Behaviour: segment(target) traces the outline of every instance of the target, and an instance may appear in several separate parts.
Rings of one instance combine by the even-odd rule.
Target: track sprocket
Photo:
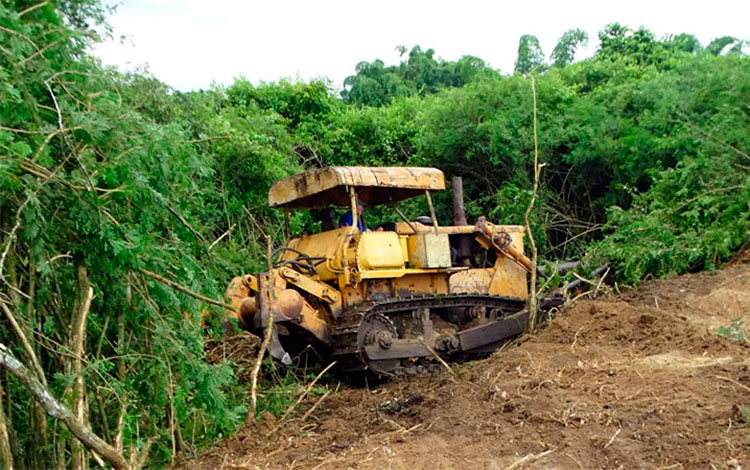
[[[365,352],[365,346],[369,345],[378,344],[382,347],[389,347],[392,340],[398,337],[398,333],[394,324],[386,315],[374,312],[370,312],[364,316],[358,328],[357,335],[357,348],[360,352],[360,356],[363,362],[368,365],[366,367],[374,372],[381,372],[391,370],[400,362],[398,359],[392,360],[386,360],[372,361],[367,358]]]

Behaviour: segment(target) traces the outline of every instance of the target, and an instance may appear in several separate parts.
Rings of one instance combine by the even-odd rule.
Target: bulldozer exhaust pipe
[[[462,177],[453,175],[452,180],[453,201],[454,223],[455,226],[463,226],[468,225],[464,207],[464,198]],[[470,266],[471,250],[471,246],[472,240],[467,236],[460,236],[457,247],[457,265]]]
[[[453,201],[454,223],[457,226],[468,225],[465,213],[463,187],[462,177],[458,176],[453,176],[452,179]]]

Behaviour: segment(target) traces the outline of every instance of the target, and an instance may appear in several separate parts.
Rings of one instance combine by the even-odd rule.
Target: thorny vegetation
[[[279,215],[265,208],[267,189],[274,180],[305,168],[334,164],[434,166],[464,178],[469,219],[485,213],[498,222],[520,223],[531,194],[533,143],[528,71],[537,77],[540,159],[544,165],[539,198],[530,218],[541,256],[548,259],[586,257],[592,265],[608,258],[622,282],[716,267],[750,240],[750,63],[738,39],[722,37],[704,47],[688,34],[657,39],[650,32],[611,25],[599,34],[600,47],[593,58],[574,63],[575,47],[589,39],[578,29],[565,34],[548,64],[533,35],[521,38],[515,75],[503,75],[473,56],[452,62],[436,59],[432,50],[402,48],[403,62],[392,67],[377,61],[359,63],[340,96],[326,82],[280,82],[255,85],[239,78],[232,86],[191,93],[178,93],[150,76],[120,72],[103,66],[86,49],[99,38],[107,11],[98,0],[7,1],[0,8],[0,340],[101,437],[126,454],[158,466],[230,432],[245,418],[247,393],[231,360],[205,361],[201,314],[217,335],[221,309],[180,293],[145,273],[154,272],[217,300],[231,276],[263,268],[264,233],[281,236]],[[68,464],[83,469],[89,456],[61,423],[48,417],[16,380],[6,372],[0,373],[0,418],[7,426],[10,450],[17,467],[45,468]],[[290,401],[287,384],[297,380],[277,371],[266,374],[259,410],[281,413]],[[448,194],[434,197],[442,224],[450,222]],[[292,230],[316,229],[308,214],[295,214]],[[423,208],[405,204],[406,214],[417,215]],[[387,216],[372,210],[373,219]]]

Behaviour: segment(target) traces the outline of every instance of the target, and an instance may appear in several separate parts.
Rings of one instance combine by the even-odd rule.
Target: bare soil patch
[[[270,417],[264,423],[243,429],[203,455],[177,465],[185,469],[457,469],[507,469],[529,454],[541,457],[524,461],[523,469],[738,469],[750,466],[750,426],[739,405],[750,406],[750,343],[730,340],[718,334],[716,328],[740,317],[750,325],[750,265],[740,260],[717,273],[699,273],[661,281],[652,281],[618,296],[576,303],[536,334],[521,339],[518,345],[484,360],[458,367],[456,378],[445,375],[362,388],[344,388],[326,398],[304,421],[298,418],[269,435],[276,425]],[[318,399],[312,397],[299,408],[300,418]]]

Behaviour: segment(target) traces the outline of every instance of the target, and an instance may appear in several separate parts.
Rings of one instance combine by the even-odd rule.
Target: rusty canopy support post
[[[349,190],[350,194],[350,204],[352,215],[352,226],[354,229],[358,229],[358,220],[357,203],[357,199],[355,190],[354,186],[350,186]]]
[[[431,196],[429,190],[425,190],[425,194],[430,213],[430,214],[435,232],[438,232],[438,224],[433,204],[432,203]]]
[[[284,210],[284,218],[285,236],[287,240],[290,238],[290,212],[289,208],[285,207]]]
[[[351,268],[349,265],[347,245],[350,239],[358,230],[357,198],[355,188],[354,186],[349,186],[350,206],[352,214],[352,225],[346,237],[344,237],[342,245],[343,265],[344,272],[343,274],[344,284],[348,286],[351,282]]]
[[[413,223],[410,221],[408,219],[403,213],[397,206],[394,206],[394,209],[401,218],[409,227],[413,232],[415,235],[417,232],[417,230]]]

